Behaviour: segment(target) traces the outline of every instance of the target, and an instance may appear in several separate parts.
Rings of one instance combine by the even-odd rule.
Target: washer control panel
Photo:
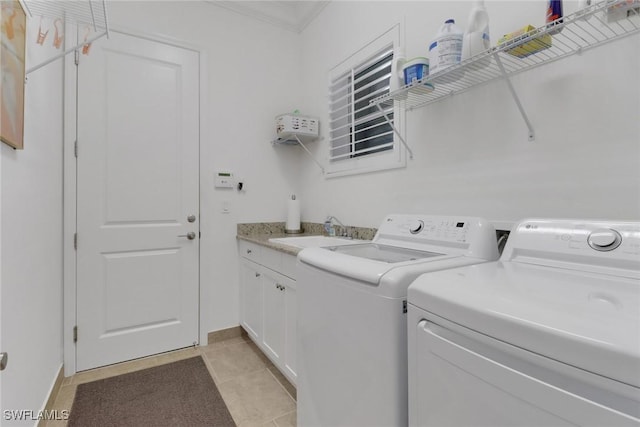
[[[405,214],[392,214],[385,218],[379,228],[372,242],[380,244],[452,255],[460,255],[471,256],[488,260],[494,260],[498,258],[497,242],[495,229],[488,221],[475,217],[457,217]]]
[[[388,238],[398,237],[403,240],[410,238],[417,240],[422,240],[427,239],[435,241],[466,243],[469,237],[469,231],[475,227],[480,227],[480,220],[476,218],[462,217],[451,218],[447,217],[416,215],[390,215],[385,219],[378,232]]]
[[[586,265],[629,266],[634,270],[640,270],[640,222],[595,221],[575,220],[558,220],[532,219],[523,221],[515,227],[510,235],[501,259],[506,260],[522,257],[553,260],[563,260],[575,263],[582,263]]]

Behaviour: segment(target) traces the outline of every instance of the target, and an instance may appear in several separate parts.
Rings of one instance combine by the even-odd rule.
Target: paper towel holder
[[[298,225],[300,228],[298,229],[288,229],[287,226],[289,224],[285,223],[285,231],[284,229],[285,234],[300,234],[303,232],[302,228]],[[292,194],[291,196],[291,200],[296,200],[296,198],[295,194]],[[299,217],[299,210],[298,212],[298,223],[299,225],[300,224]]]

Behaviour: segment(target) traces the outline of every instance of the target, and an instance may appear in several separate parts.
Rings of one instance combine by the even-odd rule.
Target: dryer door
[[[409,374],[410,406],[409,425],[416,426],[562,426],[568,425],[597,426],[638,426],[639,420],[540,380],[559,376],[553,367],[531,362],[540,357],[468,330],[462,334],[417,316],[418,323],[413,323],[415,330],[408,333],[416,343],[410,343],[409,366],[416,371]]]

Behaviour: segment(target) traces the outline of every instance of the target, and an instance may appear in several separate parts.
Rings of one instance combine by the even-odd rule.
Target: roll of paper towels
[[[301,232],[300,225],[300,204],[295,195],[292,195],[288,201],[287,212],[287,219],[285,228],[285,232],[290,233],[297,233]]]

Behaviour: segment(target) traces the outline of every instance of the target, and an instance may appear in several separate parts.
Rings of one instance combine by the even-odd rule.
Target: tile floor
[[[202,355],[211,374],[230,412],[238,427],[260,426],[269,427],[283,427],[296,426],[296,390],[247,336],[239,336],[205,346],[186,349],[83,372],[64,379],[52,409],[59,410],[70,410],[78,384],[92,381],[164,364],[198,355]],[[66,421],[47,421],[45,427],[61,427],[66,425]]]

